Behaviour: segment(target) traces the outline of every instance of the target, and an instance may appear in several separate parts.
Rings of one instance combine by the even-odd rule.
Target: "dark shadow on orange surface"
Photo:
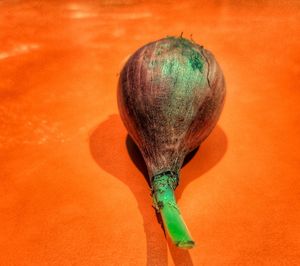
[[[140,152],[135,144],[127,134],[119,115],[114,114],[110,116],[98,126],[92,133],[89,140],[90,148],[91,153],[94,159],[101,168],[118,179],[130,188],[137,201],[139,210],[143,218],[147,247],[147,265],[168,265],[167,258],[167,246],[161,231],[158,228],[153,215],[155,211],[150,205],[149,199],[150,197],[150,190],[146,166]],[[209,137],[203,144],[199,150],[199,154],[197,149],[190,153],[187,157],[183,166],[180,184],[176,190],[176,194],[177,200],[179,200],[185,187],[191,182],[202,175],[218,163],[226,152],[227,146],[227,139],[225,134],[221,128],[217,126]],[[175,265],[193,265],[189,251],[177,248],[168,239],[167,242]],[[160,216],[157,214],[156,218],[161,223]],[[141,172],[144,178],[143,179],[137,169]]]

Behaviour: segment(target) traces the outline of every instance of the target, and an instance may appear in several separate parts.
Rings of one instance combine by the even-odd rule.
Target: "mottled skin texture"
[[[195,43],[181,37],[168,37],[148,44],[136,51],[129,59],[121,72],[118,89],[118,105],[122,119],[128,131],[140,149],[146,162],[151,180],[156,175],[168,171],[178,173],[181,167],[186,154],[198,146],[209,134],[215,125],[222,109],[225,95],[225,86],[222,72],[213,55],[208,51]]]

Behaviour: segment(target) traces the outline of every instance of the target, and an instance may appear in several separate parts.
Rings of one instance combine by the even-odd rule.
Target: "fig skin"
[[[127,61],[121,72],[118,85],[118,105],[121,117],[129,133],[139,148],[147,165],[151,183],[154,177],[162,173],[167,172],[178,174],[186,155],[198,146],[210,133],[216,124],[224,104],[225,94],[225,83],[222,71],[213,54],[199,45],[182,37],[167,37],[147,44],[136,51]]]

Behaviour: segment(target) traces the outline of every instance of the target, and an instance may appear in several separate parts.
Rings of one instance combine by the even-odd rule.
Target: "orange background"
[[[300,244],[299,211],[300,181],[299,177],[300,111],[300,67],[300,6],[299,1],[181,1],[141,1],[129,0],[75,1],[0,1],[0,8],[0,257],[0,265],[228,265],[299,265]],[[183,216],[197,244],[196,248],[189,251],[174,248],[165,238],[152,207],[147,182],[143,175],[145,168],[138,152],[129,139],[119,117],[116,101],[116,90],[118,74],[129,55],[145,43],[170,35],[180,35],[181,32],[212,51],[223,69],[227,84],[227,99],[219,124],[191,160],[182,168],[181,183],[176,193]]]

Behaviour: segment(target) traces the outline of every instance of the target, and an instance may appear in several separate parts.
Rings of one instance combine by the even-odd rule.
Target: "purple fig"
[[[199,145],[210,133],[216,124],[221,112],[224,103],[225,93],[225,84],[222,71],[214,56],[210,52],[194,42],[181,37],[168,37],[152,42],[138,49],[127,61],[120,74],[118,89],[118,105],[121,117],[129,133],[139,148],[147,165],[151,186],[154,205],[161,215],[166,230],[171,239],[180,248],[192,248],[194,243],[178,209],[174,195],[174,191],[179,182],[179,173],[185,156]]]

